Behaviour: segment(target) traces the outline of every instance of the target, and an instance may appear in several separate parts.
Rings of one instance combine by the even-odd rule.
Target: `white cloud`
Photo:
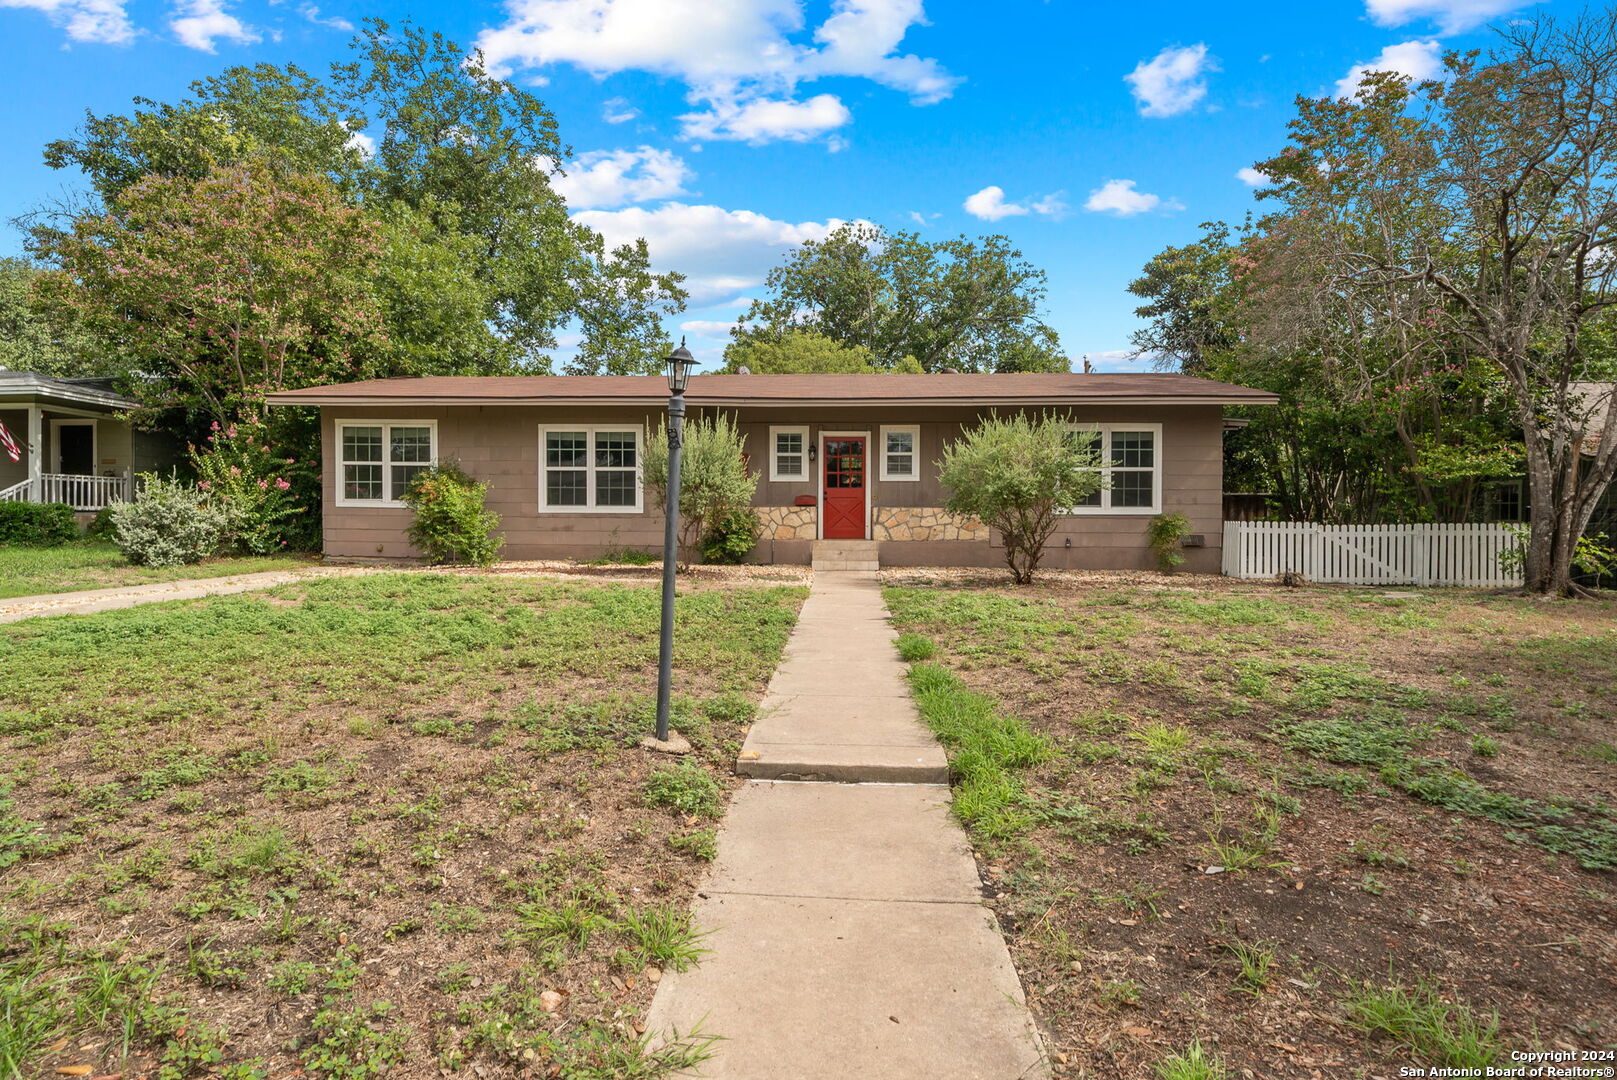
[[[63,28],[69,40],[82,43],[126,44],[132,41],[138,33],[127,15],[124,0],[0,0],[0,8],[32,9],[44,13],[52,24]]]
[[[680,324],[681,331],[707,338],[725,338],[729,336],[735,323],[715,320],[690,320]]]
[[[343,32],[350,32],[354,30],[354,25],[348,20],[339,16],[324,16],[317,5],[310,3],[299,7],[299,13],[309,22]]]
[[[847,111],[838,98],[823,94],[802,103],[795,99],[798,83],[831,76],[862,77],[906,93],[918,105],[949,97],[958,81],[935,60],[897,51],[910,26],[925,22],[921,0],[833,0],[831,14],[803,41],[807,27],[801,0],[506,0],[507,23],[481,33],[477,42],[495,73],[508,74],[519,67],[566,63],[600,76],[627,70],[641,70],[676,78],[687,84],[688,100],[704,109],[686,116],[687,137],[740,139],[756,142],[777,138],[804,140],[848,123]]]
[[[1418,82],[1436,77],[1442,73],[1441,48],[1437,40],[1406,42],[1385,47],[1376,59],[1353,66],[1344,77],[1337,82],[1334,95],[1341,99],[1352,97],[1367,74],[1380,71],[1396,72]]]
[[[602,111],[602,119],[609,124],[619,124],[631,121],[638,118],[641,114],[639,109],[632,106],[624,97],[614,97],[603,102]]]
[[[552,184],[573,209],[608,209],[646,201],[668,199],[685,193],[684,186],[694,175],[681,158],[671,152],[643,145],[636,149],[602,150],[587,152],[562,165],[567,174],[553,178]]]
[[[1499,16],[1527,5],[1532,0],[1366,0],[1366,11],[1373,21],[1384,26],[1400,26],[1416,20],[1426,19],[1436,23],[1441,33],[1446,35],[1464,32]]]
[[[1244,183],[1253,187],[1259,187],[1271,185],[1273,181],[1268,175],[1252,167],[1248,166],[1238,170],[1235,176]]]
[[[181,43],[189,47],[210,53],[216,52],[216,41],[221,38],[239,44],[251,44],[262,40],[260,33],[226,10],[226,0],[184,0],[173,9],[170,28]]]
[[[1139,354],[1137,350],[1129,349],[1091,350],[1073,359],[1074,370],[1082,371],[1084,358],[1088,360],[1095,372],[1139,372],[1156,370],[1151,357]]]
[[[789,249],[809,240],[820,240],[844,221],[834,219],[794,223],[775,219],[750,211],[671,202],[656,208],[631,207],[617,210],[587,210],[574,214],[573,219],[600,232],[611,247],[644,238],[648,241],[653,264],[660,269],[677,269],[685,273],[693,308],[722,302],[762,283],[767,273]]]
[[[1128,217],[1143,213],[1155,211],[1166,213],[1185,209],[1176,199],[1164,199],[1154,194],[1138,191],[1134,180],[1114,179],[1107,181],[1099,188],[1091,192],[1084,206],[1086,211],[1107,213],[1120,217]]]
[[[1141,61],[1132,72],[1123,76],[1138,104],[1140,114],[1149,117],[1166,117],[1180,114],[1194,107],[1207,93],[1205,75],[1218,70],[1217,61],[1209,55],[1206,44],[1165,48],[1150,60]]]
[[[720,98],[709,99],[708,111],[681,115],[682,133],[686,138],[743,141],[757,145],[776,140],[807,141],[851,122],[851,114],[836,95],[820,94],[801,102],[787,99],[758,98],[744,103]]]
[[[1044,216],[1058,218],[1065,216],[1068,208],[1064,200],[1064,192],[1058,192],[1040,197],[1027,204],[1007,202],[1002,187],[991,185],[967,197],[962,206],[969,213],[982,220],[996,221],[1013,216],[1024,216],[1032,213]]]
[[[367,159],[374,156],[376,148],[376,139],[362,131],[352,131],[345,143],[347,147],[358,150],[361,155]]]

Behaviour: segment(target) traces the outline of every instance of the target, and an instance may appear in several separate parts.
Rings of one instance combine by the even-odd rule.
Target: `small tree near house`
[[[758,475],[748,471],[744,454],[744,440],[733,418],[720,413],[714,417],[686,420],[683,429],[679,507],[678,562],[687,565],[695,561],[701,541],[711,527],[735,511],[747,511],[758,483]],[[643,456],[643,480],[652,489],[658,508],[666,511],[669,449],[666,422],[649,441]]]
[[[1095,493],[1101,486],[1098,458],[1093,450],[1080,447],[1074,439],[1070,420],[1050,413],[1036,418],[1020,414],[1009,417],[988,417],[945,449],[939,477],[950,493],[945,506],[952,513],[976,517],[1002,534],[1007,562],[1017,585],[1031,582],[1060,515]]]

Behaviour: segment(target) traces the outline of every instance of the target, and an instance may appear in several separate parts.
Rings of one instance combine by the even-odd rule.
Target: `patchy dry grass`
[[[331,1078],[527,1075],[585,1080],[658,1076],[704,1051],[700,1036],[652,1054],[642,1047],[640,1015],[662,970],[698,962],[703,940],[685,905],[713,842],[711,819],[731,781],[727,767],[794,622],[802,589],[686,584],[679,601],[676,724],[697,749],[678,769],[634,745],[652,722],[659,595],[649,587],[411,573],[306,581],[269,592],[0,626],[0,1017],[0,1077],[50,1075],[67,1068],[150,1077],[317,1075]]]
[[[1505,1066],[1511,1050],[1602,1049],[1617,1043],[1617,971],[1612,872],[1617,863],[1617,599],[1559,603],[1459,591],[1409,593],[1156,581],[1052,580],[1029,589],[891,570],[886,593],[921,690],[953,689],[955,714],[978,718],[952,751],[979,857],[1025,983],[1064,1076],[1395,1076],[1400,1065]]]
[[[0,599],[213,577],[276,570],[288,570],[310,565],[313,556],[297,555],[218,558],[187,566],[152,568],[131,565],[112,543],[89,540],[55,547],[0,546]]]

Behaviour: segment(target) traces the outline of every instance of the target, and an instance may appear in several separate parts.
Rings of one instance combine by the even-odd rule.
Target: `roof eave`
[[[846,399],[842,398],[769,400],[746,397],[687,397],[690,407],[783,408],[822,407],[849,408],[1042,406],[1088,405],[1204,405],[1221,407],[1278,404],[1275,394],[1235,397],[1141,395],[1128,397],[1098,396],[1059,398],[1046,396],[975,399],[914,397]],[[313,395],[271,394],[266,399],[271,406],[399,406],[422,407],[485,406],[631,406],[659,408],[666,404],[666,397],[454,397],[432,396]]]

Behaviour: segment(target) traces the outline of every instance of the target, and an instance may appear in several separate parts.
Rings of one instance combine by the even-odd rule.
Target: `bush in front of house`
[[[116,504],[108,509],[116,544],[130,563],[159,568],[194,563],[216,553],[233,530],[235,522],[231,509],[194,484],[180,480],[176,474],[166,478],[156,474],[145,474],[135,500]]]
[[[1101,488],[1099,456],[1074,438],[1072,422],[1065,416],[1016,414],[1008,417],[989,416],[945,448],[939,479],[950,492],[945,507],[953,513],[977,518],[1002,534],[1006,561],[1017,585],[1031,582],[1059,516],[1087,499]]]
[[[1171,573],[1186,560],[1182,550],[1182,540],[1193,529],[1189,520],[1183,513],[1171,512],[1160,514],[1151,519],[1148,529],[1149,543],[1156,557],[1159,569],[1165,573]]]
[[[81,534],[71,506],[60,503],[32,503],[7,501],[0,503],[0,544],[23,546],[58,546],[79,539]]]
[[[293,496],[292,468],[297,462],[277,449],[266,424],[249,412],[226,427],[215,421],[204,446],[187,448],[197,476],[199,489],[228,506],[234,524],[226,543],[246,553],[264,556],[284,549],[298,532],[296,520],[307,511]]]
[[[415,515],[406,533],[413,544],[435,562],[456,562],[484,566],[494,562],[504,541],[494,535],[500,521],[499,515],[484,506],[487,485],[473,479],[452,462],[444,462],[418,474],[410,483],[402,499]]]
[[[749,508],[739,508],[730,511],[715,521],[702,540],[701,549],[703,560],[708,563],[721,564],[739,564],[757,546],[762,529],[758,516]]]
[[[750,505],[759,479],[747,469],[743,437],[733,417],[726,414],[687,421],[683,427],[679,508],[680,519],[678,563],[690,564],[700,552],[701,542],[716,522]],[[666,422],[648,442],[643,463],[644,483],[653,490],[658,508],[666,511],[669,452]]]

